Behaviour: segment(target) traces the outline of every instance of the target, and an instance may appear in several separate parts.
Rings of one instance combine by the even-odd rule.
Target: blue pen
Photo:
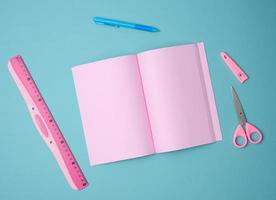
[[[127,22],[116,20],[110,19],[99,17],[94,17],[93,19],[96,24],[107,25],[117,27],[119,28],[120,27],[130,28],[144,31],[153,32],[159,32],[159,29],[155,28],[156,27],[149,26],[138,24]]]

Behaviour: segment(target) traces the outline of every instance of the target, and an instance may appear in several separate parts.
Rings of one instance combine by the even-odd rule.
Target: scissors
[[[257,144],[261,142],[263,137],[263,136],[260,130],[256,127],[247,121],[246,117],[244,113],[243,108],[241,104],[237,94],[234,88],[232,87],[231,86],[232,95],[234,104],[238,119],[239,123],[234,133],[233,140],[233,144],[238,148],[242,148],[246,146],[248,142],[248,141],[253,144]]]

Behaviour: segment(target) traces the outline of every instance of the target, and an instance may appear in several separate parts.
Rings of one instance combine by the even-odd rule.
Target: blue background
[[[180,1],[175,0],[151,1],[146,0],[128,1],[87,0],[61,1],[8,1],[0,0],[0,7],[0,170],[0,200],[27,199],[98,199],[160,199],[276,199],[276,135],[275,131],[276,97],[275,91],[276,87],[276,25],[276,1],[242,1],[238,0],[224,1],[217,0],[205,1]],[[139,52],[144,50],[198,41],[204,41],[223,134],[223,141],[218,143],[185,150],[92,167],[89,164],[79,111],[71,71],[72,66],[110,57]],[[7,69],[7,59],[16,54],[22,54],[34,78],[89,181],[91,186],[80,192],[74,191],[67,184],[52,155],[38,134],[30,118],[23,100]],[[230,91],[231,84],[235,87],[242,101],[248,120],[260,128],[265,136],[263,142],[258,145],[248,145],[246,149],[235,149],[232,144],[232,135],[237,123]],[[100,16],[126,20],[159,27],[162,32],[150,33],[122,28],[118,29],[110,27],[94,25],[91,21],[92,16]],[[227,51],[251,77],[243,86],[235,79],[218,54],[223,50]]]

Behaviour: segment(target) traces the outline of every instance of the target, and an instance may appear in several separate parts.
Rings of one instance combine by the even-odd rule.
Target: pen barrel
[[[105,25],[116,27],[121,27],[130,28],[138,30],[146,31],[151,32],[158,32],[159,30],[157,28],[150,26],[138,24],[122,21],[99,17],[94,17],[93,19],[96,24]]]
[[[142,30],[142,31],[155,32],[158,30],[150,26],[143,25],[135,24],[135,29]]]

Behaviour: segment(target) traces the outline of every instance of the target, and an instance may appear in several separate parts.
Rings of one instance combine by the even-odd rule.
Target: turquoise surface
[[[0,0],[0,142],[0,200],[31,199],[47,200],[52,199],[92,199],[96,200],[107,199],[159,199],[267,199],[276,199],[276,131],[275,117],[276,113],[276,78],[276,28],[275,24],[276,14],[276,1],[242,1],[238,0],[226,1],[213,0],[207,1],[172,1],[150,1],[146,0],[128,1],[86,0],[80,1],[27,1]],[[87,151],[71,72],[72,66],[114,56],[135,53],[150,49],[204,40],[223,134],[223,141],[213,144],[176,152],[156,155],[93,167],[89,166]],[[7,69],[7,60],[15,54],[22,54],[34,78],[89,181],[91,186],[80,192],[74,191],[67,184],[53,157],[34,127],[23,100]],[[242,150],[234,148],[232,144],[232,135],[237,123],[230,91],[231,84],[235,87],[242,101],[248,120],[260,128],[265,136],[263,142],[258,145],[250,145]],[[150,33],[128,29],[99,26],[91,22],[92,16],[102,16],[155,26],[162,31],[158,33]],[[251,78],[242,86],[230,72],[218,54],[223,50],[227,51],[243,68]]]

